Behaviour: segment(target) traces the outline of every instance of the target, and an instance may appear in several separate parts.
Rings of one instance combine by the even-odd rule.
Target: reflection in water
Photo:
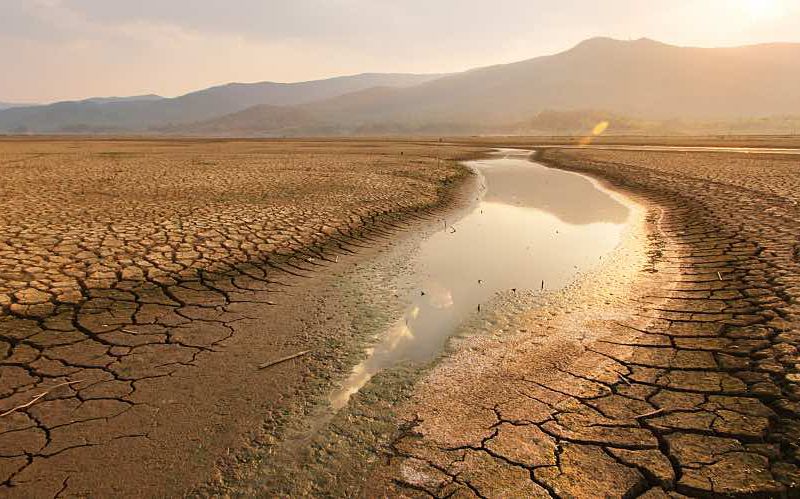
[[[603,222],[622,224],[627,219],[628,211],[626,207],[613,199],[605,192],[600,190],[587,178],[578,174],[547,168],[518,157],[485,161],[477,161],[472,163],[483,174],[487,188],[484,199],[485,202],[495,202],[514,206],[532,208],[553,215],[565,223],[573,225],[584,225]]]
[[[446,340],[463,320],[500,291],[515,289],[540,289],[542,280],[550,290],[563,287],[573,279],[578,269],[591,266],[618,244],[628,215],[628,209],[581,175],[550,169],[527,160],[528,153],[517,151],[502,151],[497,159],[478,161],[470,163],[483,175],[486,189],[482,200],[471,213],[454,223],[455,231],[444,229],[428,238],[420,246],[415,281],[419,286],[406,298],[410,304],[403,317],[381,336],[378,344],[368,351],[368,358],[356,367],[340,389],[331,395],[331,405],[338,410],[375,374],[400,362],[425,362],[442,349]]]

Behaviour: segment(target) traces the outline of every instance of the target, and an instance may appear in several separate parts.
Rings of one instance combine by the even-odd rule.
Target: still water
[[[351,375],[330,398],[332,407],[338,410],[377,373],[401,362],[425,362],[435,357],[462,321],[471,314],[480,313],[479,305],[488,303],[497,292],[512,290],[555,290],[569,284],[580,270],[591,267],[618,245],[629,214],[628,209],[588,178],[578,174],[548,168],[529,160],[530,151],[500,150],[492,158],[467,163],[481,175],[481,199],[470,213],[458,220],[443,222],[441,230],[421,242],[416,259],[415,287],[406,298],[409,305],[401,318],[379,337],[377,344],[367,352],[368,358],[355,367]]]

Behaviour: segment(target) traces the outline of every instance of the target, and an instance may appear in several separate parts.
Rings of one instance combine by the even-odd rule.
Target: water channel
[[[337,411],[378,372],[403,362],[425,362],[435,357],[443,348],[447,339],[470,314],[480,313],[480,306],[488,303],[497,292],[512,290],[553,290],[562,288],[574,280],[579,271],[590,268],[618,245],[629,216],[629,209],[589,177],[546,167],[531,160],[531,151],[498,150],[492,157],[466,163],[481,176],[481,194],[472,210],[461,219],[443,223],[439,231],[422,241],[416,256],[415,288],[405,298],[409,304],[402,317],[380,336],[365,360],[355,367],[350,376],[330,397],[332,407]]]

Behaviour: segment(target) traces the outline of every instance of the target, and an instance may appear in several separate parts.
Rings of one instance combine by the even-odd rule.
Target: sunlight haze
[[[365,72],[451,72],[556,53],[597,35],[629,40],[644,37],[678,45],[716,47],[780,41],[800,41],[800,2],[793,0],[682,0],[670,2],[647,0],[572,1],[540,0],[513,0],[489,2],[447,0],[392,2],[387,0],[267,1],[189,0],[120,2],[101,0],[0,0],[0,57],[4,62],[4,75],[0,82],[0,101],[39,102],[116,95],[158,94],[171,97],[207,86],[234,81],[298,81]]]
[[[0,498],[486,498],[664,499],[716,497],[800,497],[800,0],[0,0]]]

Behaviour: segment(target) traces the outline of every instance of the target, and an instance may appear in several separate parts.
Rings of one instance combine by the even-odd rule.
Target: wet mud
[[[404,312],[368,351],[366,359],[357,365],[342,387],[331,395],[332,406],[337,411],[378,372],[404,362],[420,363],[429,361],[439,354],[448,338],[468,317],[485,309],[497,293],[508,291],[557,290],[571,282],[581,270],[588,270],[618,245],[629,214],[627,208],[586,177],[545,167],[530,160],[531,150],[499,150],[485,159],[465,163],[480,176],[478,197],[469,211],[456,218],[443,218],[440,230],[422,240],[414,251],[409,276],[411,290],[396,298],[407,304]]]

